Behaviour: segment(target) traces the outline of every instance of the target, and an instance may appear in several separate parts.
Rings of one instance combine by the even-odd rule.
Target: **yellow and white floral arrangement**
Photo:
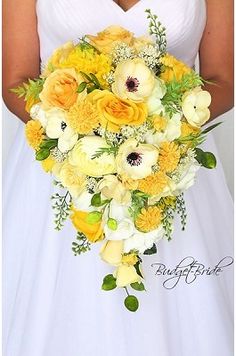
[[[194,182],[196,173],[200,166],[214,168],[216,164],[214,155],[199,148],[206,135],[216,124],[205,130],[201,128],[210,118],[209,106],[211,102],[211,95],[200,87],[205,83],[200,76],[186,65],[166,52],[166,40],[165,29],[150,10],[146,10],[149,21],[150,37],[136,37],[129,31],[118,26],[111,26],[94,36],[87,35],[76,43],[69,42],[56,50],[43,68],[40,78],[32,80],[13,90],[20,97],[25,97],[26,108],[32,119],[26,123],[26,138],[30,146],[35,150],[36,160],[40,161],[44,170],[54,176],[54,182],[63,193],[52,196],[56,219],[56,229],[60,230],[68,217],[77,231],[77,240],[71,245],[75,256],[88,251],[93,243],[102,242],[100,258],[114,267],[114,271],[103,279],[102,289],[106,291],[119,287],[124,288],[127,293],[124,303],[128,310],[137,311],[139,303],[137,297],[129,293],[128,287],[138,291],[145,291],[143,272],[140,267],[142,262],[141,255],[149,255],[157,252],[157,244],[163,237],[170,241],[173,230],[173,221],[176,213],[180,214],[183,230],[186,223],[186,213],[183,194]]]

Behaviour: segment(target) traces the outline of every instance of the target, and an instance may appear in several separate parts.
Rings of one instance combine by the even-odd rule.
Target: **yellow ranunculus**
[[[123,42],[129,44],[127,45],[131,45],[133,41],[133,33],[130,32],[123,28],[119,26],[118,26],[113,25],[108,27],[104,30],[103,31],[98,33],[97,36],[89,35],[85,36],[90,40],[90,43],[100,51],[103,53],[105,53],[109,54],[112,50],[119,42]]]
[[[67,188],[72,196],[76,198],[77,197],[82,193],[86,186],[86,176],[82,173],[81,172],[77,166],[72,165],[66,160],[62,165],[60,169],[59,176],[59,178],[63,186]]]
[[[123,240],[108,240],[102,247],[100,253],[102,260],[112,265],[117,266],[121,263],[123,251],[123,247],[124,243]]]
[[[53,107],[56,107],[67,110],[78,100],[79,96],[84,97],[86,94],[84,90],[81,94],[78,94],[77,90],[80,83],[84,81],[82,75],[76,73],[76,71],[73,68],[69,69],[58,69],[48,76],[43,86],[43,89],[39,96],[45,110],[49,109]]]
[[[124,287],[133,283],[140,282],[141,282],[141,277],[138,275],[134,266],[129,266],[125,264],[118,266],[118,267],[114,273],[114,277],[116,278],[116,283],[117,287]]]
[[[109,131],[118,132],[121,125],[141,125],[146,120],[147,116],[147,107],[145,103],[137,103],[127,100],[120,99],[112,93],[107,90],[95,90],[87,96],[88,101],[89,100],[96,106],[101,124],[103,127],[108,129]]]
[[[131,194],[117,178],[115,175],[106,175],[99,183],[98,188],[107,199],[113,199],[117,202],[121,204],[127,204],[129,203],[131,198]]]
[[[73,212],[71,216],[70,217],[72,221],[72,222],[76,229],[84,234],[90,242],[94,243],[103,239],[103,230],[100,222],[93,224],[89,224],[86,220],[87,217],[89,213],[83,211],[77,210],[73,208]]]
[[[69,153],[69,161],[72,165],[76,166],[78,170],[82,173],[94,177],[99,177],[108,174],[116,173],[116,165],[114,155],[110,154],[104,153],[99,157],[95,158],[93,157],[95,153],[99,151],[100,149],[109,148],[108,144],[106,142],[103,138],[96,136],[86,136],[81,138],[71,151]]]

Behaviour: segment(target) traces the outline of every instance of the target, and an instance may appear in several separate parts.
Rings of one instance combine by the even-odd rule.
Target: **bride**
[[[69,40],[78,38],[87,33],[93,34],[112,24],[118,24],[140,36],[146,32],[147,22],[144,10],[149,7],[158,17],[167,30],[168,51],[192,67],[199,52],[201,76],[208,81],[214,81],[217,85],[206,84],[206,89],[211,92],[212,100],[211,110],[213,119],[231,108],[233,101],[233,54],[232,33],[233,0],[209,0],[125,0],[121,1],[105,0],[3,0],[3,94],[6,105],[22,121],[9,156],[4,185],[3,300],[4,356],[159,356],[233,356],[232,333],[232,265],[224,268],[218,276],[212,275],[199,276],[191,285],[182,280],[172,289],[166,289],[165,277],[158,274],[156,265],[160,263],[172,269],[188,256],[212,270],[222,259],[232,254],[232,203],[223,175],[221,165],[214,171],[200,171],[195,185],[186,195],[187,209],[189,213],[187,228],[183,233],[177,225],[172,242],[163,240],[159,245],[159,254],[144,259],[147,292],[139,295],[141,307],[136,314],[129,313],[122,305],[122,290],[107,294],[100,289],[101,278],[110,271],[108,265],[101,263],[98,255],[99,245],[84,256],[74,257],[71,251],[71,243],[74,231],[69,223],[60,233],[54,231],[50,199],[53,189],[51,178],[42,172],[24,138],[24,123],[30,119],[24,108],[24,102],[8,91],[30,78],[37,78],[40,72],[40,67],[58,46]],[[214,152],[214,141],[210,136],[206,148]]]

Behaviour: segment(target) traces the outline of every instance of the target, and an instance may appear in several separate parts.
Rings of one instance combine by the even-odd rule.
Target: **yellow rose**
[[[117,287],[124,287],[133,283],[140,282],[141,282],[141,277],[138,275],[134,266],[130,266],[125,264],[118,266],[118,267],[114,273],[114,277],[116,278],[116,283]]]
[[[112,199],[112,198],[121,204],[127,204],[129,203],[131,198],[131,194],[123,185],[117,178],[115,175],[106,175],[99,183],[98,188],[104,196],[108,199]]]
[[[112,265],[117,266],[121,263],[123,250],[123,244],[124,246],[123,240],[109,240],[111,241],[107,241],[102,247],[100,253],[102,260]]]
[[[122,27],[113,25],[108,27],[104,30],[103,31],[98,33],[97,36],[89,35],[87,35],[87,37],[90,41],[91,45],[92,45],[97,48],[100,52],[109,54],[112,50],[119,42],[123,42],[129,45],[131,45],[133,40],[133,33],[130,32],[123,28]]]
[[[73,208],[73,212],[70,218],[71,218],[72,222],[76,229],[84,234],[89,241],[93,243],[99,241],[103,239],[103,230],[100,222],[93,224],[89,224],[86,219],[89,213],[83,211],[77,210]]]
[[[51,72],[60,67],[60,65],[63,61],[67,59],[68,55],[73,51],[75,47],[73,43],[72,42],[68,42],[54,51],[52,56],[49,59],[42,73],[42,76],[45,77],[49,75],[50,75]]]
[[[77,94],[78,85],[83,81],[83,77],[76,73],[75,69],[57,69],[51,74],[49,76],[46,80],[43,86],[43,89],[39,96],[42,103],[44,109],[49,109],[53,107],[56,107],[67,110],[79,99],[79,95],[84,97],[86,94],[84,90],[81,94]]]
[[[100,122],[103,127],[108,129],[109,131],[118,132],[121,125],[141,125],[146,120],[147,116],[147,107],[145,103],[135,103],[129,100],[121,99],[116,96],[112,93],[107,90],[95,90],[86,97],[96,106],[98,113]]]
[[[168,54],[165,55],[165,56],[161,58],[161,62],[164,66],[164,72],[161,73],[160,78],[164,80],[165,82],[169,82],[175,79],[179,82],[183,76],[183,75],[188,74],[193,70],[182,62],[178,60],[174,57]]]

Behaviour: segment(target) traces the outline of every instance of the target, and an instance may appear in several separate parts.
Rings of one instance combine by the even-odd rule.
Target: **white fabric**
[[[173,290],[167,290],[162,286],[163,278],[155,276],[155,269],[151,267],[151,263],[160,262],[173,269],[185,256],[192,256],[205,265],[213,267],[224,257],[232,254],[232,204],[220,163],[215,171],[201,170],[198,175],[197,183],[186,195],[188,222],[186,231],[182,232],[177,223],[173,241],[160,241],[158,255],[143,257],[147,292],[135,292],[140,301],[140,310],[135,314],[128,312],[122,305],[125,294],[122,289],[109,292],[100,291],[102,277],[113,270],[101,261],[98,254],[101,245],[96,245],[89,253],[75,258],[70,248],[76,233],[69,222],[60,234],[54,230],[50,196],[54,190],[50,176],[45,174],[38,163],[34,161],[33,151],[26,144],[23,136],[24,124],[20,124],[8,161],[4,186],[3,298],[4,356],[158,356],[229,356],[233,356],[232,341],[232,265],[219,276],[200,277],[192,284],[188,285],[182,281]],[[64,42],[81,36],[86,33],[92,34],[110,24],[120,24],[139,35],[143,34],[148,26],[144,10],[151,7],[168,30],[169,51],[192,66],[194,62],[205,23],[205,0],[143,0],[126,13],[110,0],[37,0],[38,24],[43,63],[54,49]],[[209,138],[206,149],[216,152],[213,140]]]

